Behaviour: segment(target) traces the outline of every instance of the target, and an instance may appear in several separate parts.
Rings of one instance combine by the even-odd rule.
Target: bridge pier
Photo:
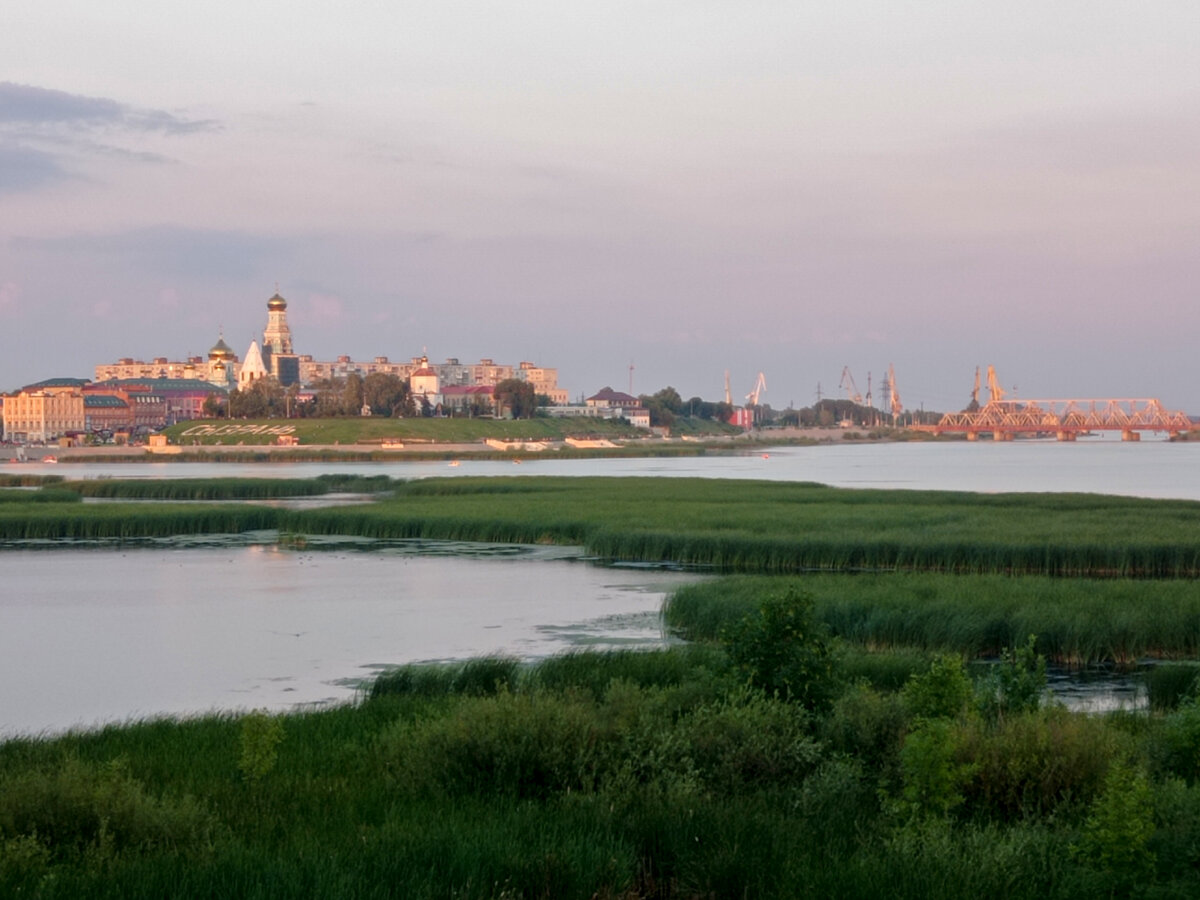
[[[1140,432],[1129,430],[1122,430],[1122,441],[1140,441]]]
[[[1061,442],[1066,442],[1075,441],[1077,438],[1077,433],[1073,431],[1068,431],[1060,430],[1056,432],[1056,439]]]
[[[970,442],[974,442],[978,440],[979,436],[978,432],[974,431],[968,431],[966,434],[966,439]]]

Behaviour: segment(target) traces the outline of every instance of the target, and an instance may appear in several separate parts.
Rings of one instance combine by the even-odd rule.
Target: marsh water
[[[570,557],[572,550],[426,542],[328,542],[298,551],[272,545],[215,540],[190,545],[52,550],[4,550],[0,560],[0,735],[31,733],[158,715],[255,708],[283,710],[351,699],[361,684],[383,668],[407,662],[458,660],[485,653],[501,653],[529,660],[580,647],[644,647],[664,644],[658,611],[667,590],[701,576],[641,567],[603,567]]]
[[[330,542],[304,550],[278,548],[267,535],[233,540],[151,542],[152,546],[0,550],[0,736],[41,732],[158,715],[255,708],[281,710],[346,700],[380,668],[409,662],[459,660],[490,652],[534,659],[576,646],[660,646],[665,640],[657,614],[666,592],[702,574],[639,568],[611,568],[572,558],[575,550],[458,544]],[[1070,444],[1043,442],[989,443],[836,444],[685,458],[501,461],[350,463],[210,463],[22,464],[19,471],[79,477],[309,477],[332,472],[383,474],[399,478],[476,475],[580,475],[749,478],[820,482],[837,486],[985,491],[1068,491],[1200,499],[1200,444],[1088,440]],[[1055,689],[1091,709],[1138,702],[1136,683],[1059,683]]]

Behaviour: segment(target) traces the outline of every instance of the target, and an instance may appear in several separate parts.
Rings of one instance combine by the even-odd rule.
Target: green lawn
[[[645,438],[646,432],[623,423],[598,419],[563,419],[539,418],[525,420],[450,418],[369,418],[356,418],[245,420],[200,420],[181,423],[165,429],[171,443],[186,446],[196,444],[253,445],[274,444],[279,433],[294,434],[302,445],[373,443],[395,440],[417,443],[476,443],[488,438],[525,441],[557,441],[567,437],[625,439]],[[682,434],[724,434],[732,431],[716,423],[681,420],[677,431]],[[212,429],[227,433],[211,434]]]

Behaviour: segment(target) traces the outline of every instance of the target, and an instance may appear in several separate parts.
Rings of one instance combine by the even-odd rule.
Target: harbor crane
[[[993,365],[989,365],[987,371],[987,381],[990,398],[990,402],[996,402],[1003,401],[1006,393],[999,383],[999,379],[996,373]]]
[[[753,407],[757,407],[759,403],[760,394],[767,390],[764,373],[759,371],[755,385],[746,398],[749,406]]]
[[[894,419],[900,415],[903,411],[903,407],[897,386],[895,377],[894,366],[889,363],[887,381],[889,400],[890,412]]]
[[[852,375],[848,366],[844,367],[839,387],[846,390],[848,399],[855,404],[861,406],[863,403],[863,398],[856,385]]]

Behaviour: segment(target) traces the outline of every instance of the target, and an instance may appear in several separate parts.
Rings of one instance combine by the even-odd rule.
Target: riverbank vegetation
[[[0,743],[0,894],[33,897],[495,897],[616,898],[845,896],[1071,898],[1083,896],[1188,897],[1200,890],[1200,773],[1196,761],[1200,706],[1191,698],[1169,715],[1083,716],[1044,704],[1037,661],[1020,651],[1010,654],[1006,673],[971,681],[958,657],[932,657],[896,691],[849,678],[835,645],[812,619],[802,595],[773,594],[721,641],[654,652],[575,653],[528,667],[501,658],[447,667],[406,667],[381,677],[357,705],[279,717],[261,713],[116,725],[97,732]]]
[[[391,483],[388,496],[368,505],[297,511],[278,510],[255,526],[299,533],[531,543],[579,544],[598,558],[697,565],[733,572],[782,574],[815,571],[1041,574],[1065,577],[1194,577],[1200,574],[1200,503],[1102,496],[846,490],[813,484],[673,478],[467,477]],[[158,508],[89,509],[90,536],[159,535],[204,531],[214,527],[212,512],[199,509],[164,516]],[[79,490],[126,496],[241,498],[277,495],[270,479],[221,479],[210,488],[193,483],[80,482]],[[65,509],[56,517],[53,503],[41,504],[36,533],[17,502],[0,509],[0,537],[79,537],[76,508]],[[277,488],[295,494],[333,490],[331,481]],[[103,534],[106,514],[116,530]],[[239,520],[230,511],[231,529]]]
[[[952,576],[910,573],[771,577],[736,576],[688,585],[673,593],[664,610],[665,623],[688,640],[713,640],[753,609],[765,592],[785,588],[812,593],[816,620],[842,641],[874,650],[910,649],[954,654],[965,658],[998,657],[1004,648],[1020,645],[1030,634],[1036,635],[1036,651],[1059,665],[1077,667],[1105,662],[1127,667],[1145,658],[1173,659],[1200,658],[1200,590],[1194,580],[1063,579],[1035,576],[972,575]]]
[[[463,478],[408,482],[326,481],[326,488],[386,494],[366,506],[297,511],[232,503],[176,503],[197,485],[163,490],[163,503],[78,503],[79,498],[0,502],[0,536],[120,538],[278,529],[285,542],[307,534],[574,544],[599,557],[709,566],[734,573],[680,589],[664,608],[665,625],[689,643],[654,652],[580,652],[526,665],[507,658],[395,669],[378,677],[351,706],[279,716],[258,713],[125,724],[94,732],[0,742],[0,896],[65,897],[655,897],[1192,897],[1200,893],[1200,594],[1200,504],[1080,495],[1004,495],[838,490],[815,485],[677,479]],[[1150,675],[1151,710],[1095,715],[1067,712],[1045,694],[1045,661],[1130,663],[1148,656],[1172,658]],[[206,490],[206,498],[252,497],[272,487],[234,479]],[[141,488],[113,487],[114,496],[133,497]]]

